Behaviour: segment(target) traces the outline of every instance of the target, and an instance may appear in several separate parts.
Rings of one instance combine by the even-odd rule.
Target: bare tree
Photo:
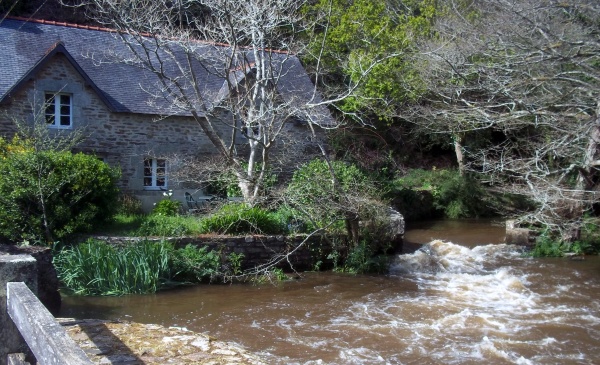
[[[563,233],[576,232],[582,216],[596,200],[598,155],[600,88],[600,43],[599,38],[600,6],[596,1],[514,0],[489,1],[485,0],[455,1],[447,2],[446,14],[439,18],[436,25],[437,37],[421,47],[421,69],[430,91],[420,104],[407,109],[402,115],[428,131],[452,136],[460,168],[485,174],[490,182],[504,191],[526,195],[537,204],[537,211],[522,217],[526,221],[537,222]],[[481,136],[481,130],[490,133],[485,146],[470,147],[468,137]]]
[[[114,62],[126,62],[149,71],[158,81],[154,88],[147,91],[157,99],[168,100],[164,115],[190,115],[214,146],[222,160],[222,165],[234,173],[246,202],[256,204],[277,144],[282,148],[291,122],[299,121],[327,128],[335,126],[324,102],[319,96],[296,55],[303,48],[298,38],[303,26],[300,8],[302,0],[249,1],[237,2],[222,0],[188,0],[166,1],[134,0],[125,2],[118,0],[83,0],[80,4],[94,20],[116,30],[115,34],[127,46],[125,51],[114,51],[110,56]],[[303,138],[317,138],[307,129]],[[245,142],[242,148],[240,140]]]

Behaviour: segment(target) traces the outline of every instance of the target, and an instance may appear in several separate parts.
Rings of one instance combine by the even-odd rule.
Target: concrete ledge
[[[83,351],[67,334],[50,313],[41,303],[28,287],[23,282],[8,282],[7,287],[7,307],[8,313],[36,358],[38,363],[42,365],[49,365],[54,364],[59,365],[92,364]]]
[[[21,353],[17,353],[19,354],[9,354],[8,357],[8,365],[30,365],[30,363],[25,360],[25,355]]]
[[[27,353],[29,358],[31,357],[26,344],[15,325],[7,313],[7,282],[24,282],[32,291],[37,292],[37,268],[36,260],[32,257],[28,255],[0,255],[0,365],[7,365],[7,355],[15,353]]]

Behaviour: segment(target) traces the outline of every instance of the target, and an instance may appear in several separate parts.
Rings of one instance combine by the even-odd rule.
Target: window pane
[[[50,124],[54,124],[55,118],[53,113],[46,113],[45,117],[46,121],[46,123]]]
[[[60,96],[60,104],[63,105],[69,105],[70,107],[71,100],[70,102],[71,98],[70,95],[62,94]]]
[[[55,115],[55,111],[54,96],[51,94],[45,94],[45,118],[47,123],[49,124],[53,124],[55,119],[54,117]]]
[[[70,105],[61,105],[60,108],[60,114],[63,115],[69,116],[70,114],[70,109],[71,111]]]
[[[60,119],[60,125],[65,126],[69,126],[71,124],[70,121],[70,116],[61,116]]]
[[[157,179],[156,186],[160,186],[162,187],[166,186],[166,178],[164,177],[158,177]]]
[[[152,186],[152,178],[150,177],[144,177],[144,186]]]

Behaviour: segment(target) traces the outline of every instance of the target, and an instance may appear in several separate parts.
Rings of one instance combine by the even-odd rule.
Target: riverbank
[[[171,327],[167,328],[159,325],[119,321],[96,320],[92,319],[80,320],[69,318],[57,318],[69,335],[84,351],[90,359],[96,364],[130,365],[147,364],[176,364],[180,365],[189,364],[216,365],[234,364],[245,365],[262,365],[266,364],[257,356],[248,352],[236,344],[216,340],[204,334],[198,334],[183,328]]]

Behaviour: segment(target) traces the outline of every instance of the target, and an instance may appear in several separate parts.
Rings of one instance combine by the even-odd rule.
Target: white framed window
[[[56,128],[72,128],[72,95],[64,93],[45,93],[45,120],[49,127]]]
[[[167,187],[167,176],[166,159],[146,158],[144,161],[144,188],[149,190],[156,189],[163,189]]]

